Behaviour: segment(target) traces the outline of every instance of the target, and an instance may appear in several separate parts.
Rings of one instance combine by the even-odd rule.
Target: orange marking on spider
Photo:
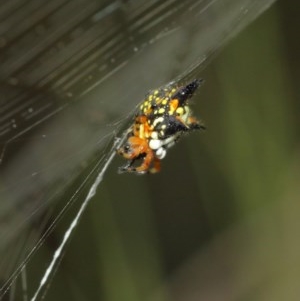
[[[139,174],[150,173],[156,173],[160,171],[161,167],[161,160],[165,157],[168,148],[174,145],[183,134],[193,130],[204,129],[204,127],[192,114],[187,101],[192,97],[202,81],[196,79],[184,86],[177,87],[172,83],[147,95],[145,99],[139,107],[139,109],[135,116],[134,121],[127,134],[127,139],[123,145],[116,152],[128,160],[127,164],[119,169],[119,172],[131,172]],[[134,164],[141,161],[140,165]]]

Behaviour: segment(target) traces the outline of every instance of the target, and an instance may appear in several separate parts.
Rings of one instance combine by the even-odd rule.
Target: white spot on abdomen
[[[157,149],[156,153],[156,157],[159,159],[163,159],[166,155],[166,153],[167,153],[165,148],[161,147]]]
[[[164,121],[164,118],[162,117],[158,117],[160,118],[156,118],[153,122],[153,124],[154,128],[158,123],[160,123]]]
[[[151,149],[156,150],[162,146],[162,141],[157,139],[152,139],[149,141],[149,145]]]
[[[158,137],[158,133],[155,131],[151,133],[151,138],[156,139],[157,141]]]

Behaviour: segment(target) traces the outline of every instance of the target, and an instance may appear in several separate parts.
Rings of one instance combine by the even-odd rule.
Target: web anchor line
[[[96,193],[98,187],[102,181],[103,177],[109,166],[116,154],[115,149],[121,146],[125,139],[127,135],[123,135],[121,139],[116,139],[108,157],[102,169],[99,173],[97,177],[91,187],[86,197],[76,215],[69,227],[65,233],[63,238],[60,244],[54,253],[53,257],[44,274],[36,291],[30,301],[35,301],[43,288],[48,281],[49,277],[52,273],[55,266],[57,262],[61,256],[63,250],[71,235],[73,231],[76,227],[87,206],[92,198]]]

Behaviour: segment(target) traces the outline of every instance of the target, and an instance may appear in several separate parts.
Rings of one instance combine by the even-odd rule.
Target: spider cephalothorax
[[[187,101],[192,97],[194,93],[201,83],[201,80],[194,80],[184,86],[180,87],[170,84],[160,89],[150,92],[140,106],[133,123],[128,132],[126,141],[123,146],[116,151],[128,160],[128,164],[119,169],[120,172],[133,172],[141,174],[148,172],[153,173],[160,171],[160,160],[165,157],[167,149],[175,144],[182,134],[197,129],[204,129],[204,127],[192,114]],[[134,162],[141,159],[141,164],[134,168]]]

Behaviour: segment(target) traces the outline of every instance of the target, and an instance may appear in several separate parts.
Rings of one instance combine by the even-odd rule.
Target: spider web
[[[136,106],[146,92],[172,80],[183,81],[196,77],[221,47],[272,4],[274,0],[254,1],[247,0],[171,1],[118,1],[104,4],[97,1],[52,1],[48,3],[21,0],[12,2],[0,10],[4,25],[1,29],[0,49],[2,54],[1,82],[0,87],[2,91],[1,108],[0,190],[1,202],[1,257],[0,266],[2,283],[1,298],[6,297],[10,288],[16,291],[11,293],[11,299],[26,299],[27,291],[34,297],[36,284],[42,290],[50,286],[53,270],[49,271],[49,279],[42,278],[45,267],[54,257],[59,261],[69,236],[64,235],[63,246],[59,242],[62,238],[52,241],[49,236],[63,215],[66,221],[65,228],[70,232],[77,224],[77,218],[69,228],[68,224],[81,208],[80,215],[94,194],[114,156],[115,140],[119,144],[122,131],[128,124]],[[18,275],[25,275],[27,269],[36,269],[38,263],[33,259],[40,246],[50,243],[57,252],[46,256],[47,262],[42,265],[37,279],[19,281]]]

